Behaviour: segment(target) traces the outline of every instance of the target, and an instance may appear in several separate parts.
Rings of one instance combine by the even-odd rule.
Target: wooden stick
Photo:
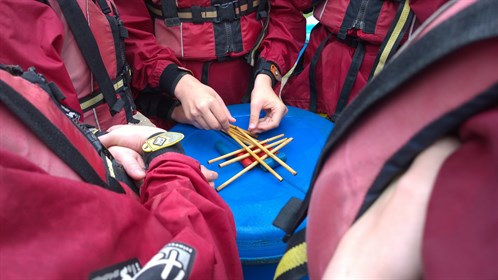
[[[294,170],[284,162],[281,160],[262,145],[255,140],[251,138],[248,139],[255,145],[277,162],[286,169],[292,174],[295,175],[298,173]],[[246,134],[242,131],[241,132],[242,134]]]
[[[226,186],[245,173],[255,167],[258,163],[256,160],[255,162],[254,162],[246,167],[235,175],[229,179],[221,185],[216,188],[217,191],[219,191],[226,187]],[[271,151],[274,153],[276,152],[293,140],[293,138],[289,138]],[[261,157],[263,160],[267,158],[269,156],[267,155],[263,155],[265,156]]]
[[[227,154],[208,160],[208,164],[221,160],[239,153],[244,151],[246,150],[242,148],[233,151]],[[280,138],[284,136],[284,134],[279,134],[279,135],[272,137],[258,142],[262,144],[267,143],[276,139]],[[248,147],[251,149],[255,147],[255,145],[252,145]]]
[[[246,158],[250,157],[250,154],[247,153],[234,158],[233,158],[218,165],[219,167],[223,167],[239,161]],[[287,138],[283,138],[285,139],[282,139],[267,145],[266,147],[269,148],[276,146],[283,142],[287,140]],[[254,150],[255,153],[260,153],[261,151],[261,149],[257,148],[259,149]]]
[[[252,157],[264,167],[273,175],[280,181],[281,181],[284,179],[269,166],[257,155],[250,149],[246,146],[234,135],[229,131],[229,135],[236,141],[249,153],[250,153]]]
[[[234,129],[230,129],[230,132],[234,134],[233,135],[237,136],[237,138],[241,140],[241,141],[247,145],[251,145],[252,142],[251,142],[249,138],[253,139],[253,138],[246,134],[245,135],[243,134],[239,131]]]
[[[237,138],[241,140],[241,141],[247,145],[251,145],[252,141],[251,143],[247,138],[248,137],[243,136],[239,131],[235,132],[235,134],[234,131],[236,130],[234,129],[229,129],[229,131],[233,133],[237,136]],[[228,135],[229,135],[228,131],[223,131],[222,129],[222,132]]]
[[[242,130],[247,134],[254,138],[258,138],[258,135],[252,133],[247,130],[241,128],[234,125],[230,124],[230,128],[236,129],[237,128],[241,129]]]

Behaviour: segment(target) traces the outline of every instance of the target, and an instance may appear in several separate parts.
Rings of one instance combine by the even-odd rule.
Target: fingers
[[[258,133],[259,133],[273,129],[278,127],[283,117],[287,114],[288,110],[286,106],[270,111],[269,111],[264,118],[260,119],[257,127],[251,132]]]
[[[140,154],[130,149],[123,147],[118,146],[114,146],[109,148],[110,152],[113,156],[124,168],[126,172],[133,180],[138,181],[145,179],[145,165],[142,158]]]
[[[176,114],[172,115],[174,119],[182,123],[182,116],[184,123],[188,123],[202,129],[212,129],[217,130],[229,128],[229,122],[235,122],[235,119],[231,115],[222,99],[214,89],[203,84],[193,77],[190,77],[185,79],[181,79],[175,90],[176,97],[181,101],[183,112],[183,116]]]
[[[219,100],[211,100],[214,102],[206,102],[202,104],[197,104],[197,106],[186,113],[190,123],[199,128],[209,130],[209,129],[218,130],[223,129],[227,130],[229,126],[229,122],[235,122],[235,119],[231,115],[228,110],[223,101],[218,97]]]
[[[212,171],[208,169],[203,165],[201,165],[201,171],[204,176],[208,182],[211,187],[214,187],[214,179],[215,181],[218,177],[218,173],[214,171]]]
[[[251,110],[250,115],[249,126],[248,130],[253,133],[259,133],[273,129],[279,126],[282,119],[288,112],[288,108],[277,98],[271,103],[265,106],[257,103],[258,102],[251,103]],[[266,111],[266,115],[260,119],[259,117],[262,110]]]
[[[262,104],[261,104],[257,102],[251,102],[250,109],[250,116],[248,130],[252,132],[256,132],[254,130],[258,127],[259,123],[259,119],[262,108]]]

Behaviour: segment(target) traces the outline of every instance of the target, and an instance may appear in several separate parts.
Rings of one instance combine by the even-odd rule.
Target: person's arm
[[[270,16],[270,20],[265,38],[260,47],[261,53],[255,67],[255,79],[254,88],[251,94],[251,110],[249,128],[251,132],[257,133],[272,129],[278,126],[281,120],[287,112],[287,108],[281,100],[275,93],[273,88],[291,68],[297,59],[299,53],[304,44],[306,32],[305,33],[306,21],[302,13],[310,4],[303,1],[270,0],[271,5]],[[266,116],[260,120],[259,117],[262,110],[266,111]]]
[[[0,239],[9,242],[0,242],[2,257],[0,274],[8,278],[16,278],[22,270],[23,277],[55,279],[94,278],[89,275],[105,275],[105,271],[111,273],[115,271],[132,277],[152,259],[157,260],[156,271],[143,269],[142,273],[148,272],[150,277],[158,279],[165,268],[166,260],[175,261],[175,269],[169,271],[171,278],[184,273],[186,279],[242,279],[241,265],[236,246],[234,220],[229,208],[218,194],[208,184],[201,174],[198,161],[177,153],[166,153],[154,159],[141,191],[141,203],[134,198],[83,182],[50,175],[25,158],[0,147],[0,161],[1,187],[0,200],[2,207],[0,222],[3,226],[0,231]],[[50,262],[40,267],[38,259],[50,257]]]
[[[270,17],[270,21],[268,26],[267,33],[260,47],[260,51],[259,59],[276,65],[281,75],[286,74],[292,67],[296,61],[299,53],[304,44],[306,36],[306,20],[302,12],[306,10],[312,5],[306,1],[269,0],[271,4]],[[259,61],[257,64],[263,66]],[[256,67],[257,72],[261,70]],[[277,81],[273,80],[274,85]],[[265,69],[269,70],[267,66]]]
[[[462,145],[456,137],[445,137],[431,145],[417,156],[409,168],[388,186],[368,211],[355,222],[341,240],[323,275],[323,279],[421,279],[423,274],[422,253],[423,236],[430,197],[439,173],[446,160]]]
[[[240,274],[235,263],[239,260],[232,243],[235,239],[233,218],[229,209],[222,199],[207,182],[205,173],[200,164],[192,158],[182,154],[183,150],[179,143],[174,144],[152,152],[148,155],[144,155],[142,146],[147,140],[152,143],[151,138],[155,136],[161,137],[165,131],[156,127],[124,125],[119,125],[111,128],[108,133],[99,137],[104,146],[122,146],[143,154],[145,164],[148,168],[144,183],[141,188],[140,195],[142,203],[162,221],[168,224],[168,230],[174,234],[184,232],[185,220],[193,219],[198,223],[195,228],[196,232],[217,248],[212,252],[218,266],[227,269],[232,268],[228,274],[219,275],[212,279],[224,278],[228,276],[237,279]],[[216,236],[222,231],[229,235],[231,239],[225,244],[224,238]],[[175,213],[172,204],[187,208]],[[214,257],[209,255],[206,261]],[[166,179],[168,184],[163,183]]]
[[[150,135],[161,133],[166,131],[160,128],[150,126],[132,125],[117,125],[110,128],[107,133],[100,134],[99,139],[105,147],[107,147],[113,156],[123,167],[128,175],[137,182],[143,181],[146,175],[146,166],[150,163],[143,160],[143,155],[142,146]],[[202,165],[200,166],[201,172],[211,187],[214,187],[214,182],[218,177],[218,173],[208,169]],[[169,151],[182,152],[181,148],[176,149],[169,149]]]
[[[64,39],[64,28],[60,20],[50,6],[39,1],[23,0],[6,0],[0,2],[0,26],[2,26],[0,33],[0,63],[18,65],[26,70],[30,67],[35,67],[38,73],[41,73],[49,81],[54,82],[65,96],[65,99],[60,102],[80,115],[80,120],[83,121],[83,117],[75,89],[67,70],[61,57]]]
[[[191,74],[188,69],[183,67],[171,49],[160,45],[153,34],[153,23],[143,1],[139,0],[117,0],[116,3],[123,21],[129,32],[129,36],[125,41],[127,59],[134,72],[132,81],[133,87],[140,91],[148,87],[156,88],[167,94],[169,98],[149,96],[149,100],[140,100],[149,107],[161,103],[163,108],[154,108],[154,115],[163,118],[171,119],[183,123],[187,123],[203,129],[228,129],[229,123],[236,121],[229,112],[220,96],[210,87],[204,85]],[[182,105],[177,107],[173,99],[178,99]],[[150,115],[148,111],[144,113]]]

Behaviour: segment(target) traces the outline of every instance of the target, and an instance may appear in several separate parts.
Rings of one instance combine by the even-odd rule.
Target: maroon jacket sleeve
[[[443,5],[447,2],[449,1],[447,0],[437,0],[433,1],[415,0],[410,0],[410,7],[413,11],[419,22],[423,22],[426,20],[436,11]]]
[[[458,132],[461,145],[445,162],[438,175],[431,197],[427,214],[422,251],[423,255],[424,277],[428,279],[457,279],[498,279],[498,266],[492,264],[498,260],[498,206],[497,202],[498,194],[498,106],[471,118],[461,126]]]
[[[282,74],[286,73],[291,69],[297,58],[300,51],[304,44],[306,36],[306,20],[303,15],[302,11],[309,8],[309,1],[269,0],[271,4],[270,17],[267,33],[260,47],[261,51],[260,56],[267,61],[271,61],[278,65]]]
[[[196,161],[180,154],[168,153],[160,156],[152,161],[152,171],[148,173],[142,190],[141,203],[135,198],[109,191],[95,185],[50,175],[26,159],[0,148],[0,225],[0,275],[6,279],[93,279],[110,275],[133,276],[140,273],[146,273],[154,279],[159,279],[158,274],[163,273],[173,278],[180,274],[195,279],[242,279],[241,266],[237,251],[233,218],[227,206],[203,178]],[[152,263],[140,272],[139,269],[152,259]]]
[[[0,5],[0,63],[19,65],[25,70],[33,66],[50,81],[53,81],[67,97],[62,103],[77,112],[83,117],[77,97],[77,95],[72,83],[71,79],[60,55],[62,51],[64,35],[64,31],[62,23],[50,6],[39,1],[27,0],[1,0]]]
[[[125,40],[127,60],[133,70],[132,84],[134,88],[140,91],[149,86],[153,88],[160,86],[162,90],[172,94],[180,76],[183,72],[178,70],[180,63],[171,49],[162,46],[158,44],[153,33],[152,21],[143,0],[116,0],[115,3],[120,13],[120,16],[129,32],[129,37]]]

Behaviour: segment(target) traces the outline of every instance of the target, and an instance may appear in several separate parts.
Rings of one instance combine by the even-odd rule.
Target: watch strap
[[[160,132],[154,134],[148,138],[142,146],[144,162],[147,168],[151,161],[155,158],[165,153],[170,152],[174,152],[184,154],[184,150],[180,143],[184,136],[183,134],[175,132]]]
[[[272,80],[272,87],[273,87],[279,82],[282,80],[282,76],[280,71],[278,67],[275,63],[271,61],[267,61],[263,58],[259,58],[255,69],[255,73],[254,77],[255,79],[258,74],[265,74],[269,76]]]

